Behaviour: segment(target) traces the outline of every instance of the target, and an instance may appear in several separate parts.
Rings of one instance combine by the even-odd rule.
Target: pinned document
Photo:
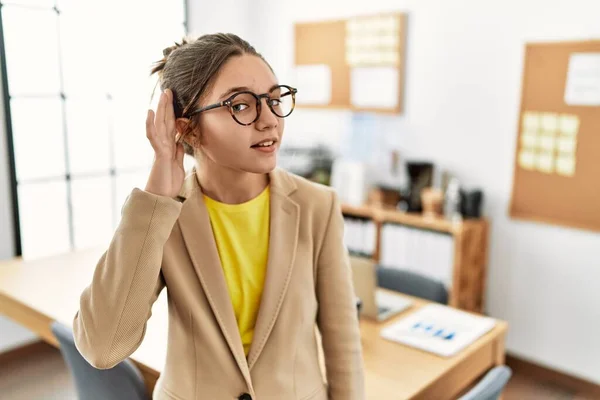
[[[570,56],[568,68],[566,87],[564,97],[565,103],[571,106],[600,106],[600,53],[575,53]]]
[[[324,64],[315,64],[313,65],[302,65],[296,66],[295,73],[295,85],[302,94],[297,96],[296,101],[299,104],[314,105],[328,105],[331,101],[331,90],[332,85],[331,70],[329,66]]]
[[[354,67],[351,71],[351,82],[350,86],[351,92],[351,103],[354,107],[363,108],[376,108],[393,109],[399,105],[399,73],[397,68],[391,67]]]

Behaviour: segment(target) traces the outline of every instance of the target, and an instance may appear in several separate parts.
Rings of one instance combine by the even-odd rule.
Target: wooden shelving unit
[[[373,258],[377,263],[380,259],[382,226],[387,223],[392,223],[449,234],[453,236],[454,241],[454,253],[452,287],[449,294],[449,305],[461,309],[479,313],[483,313],[488,251],[489,222],[485,219],[470,219],[455,223],[440,217],[426,217],[421,214],[409,213],[379,207],[342,205],[342,211],[345,216],[369,219],[376,224],[376,246]]]

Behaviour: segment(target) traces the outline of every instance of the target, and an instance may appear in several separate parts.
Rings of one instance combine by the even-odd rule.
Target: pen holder
[[[440,189],[428,188],[424,188],[421,193],[421,200],[423,212],[423,216],[434,217],[440,217],[443,213],[443,200],[444,196],[442,191]]]

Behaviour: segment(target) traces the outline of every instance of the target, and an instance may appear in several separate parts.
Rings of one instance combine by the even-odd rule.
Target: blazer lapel
[[[271,194],[270,205],[270,222],[269,245],[267,269],[264,287],[254,332],[253,339],[248,356],[248,363],[250,370],[256,362],[266,342],[276,320],[288,286],[296,253],[298,236],[300,211],[297,203],[290,199],[289,194],[295,190],[295,185],[286,173],[276,168],[270,175]]]
[[[187,178],[180,196],[186,198],[178,221],[186,247],[203,289],[225,339],[235,359],[249,386],[252,387],[249,371],[235,316],[221,264],[209,217],[197,179],[195,169]]]

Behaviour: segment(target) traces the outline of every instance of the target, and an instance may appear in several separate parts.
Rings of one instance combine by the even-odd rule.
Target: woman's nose
[[[263,98],[261,101],[261,110],[259,118],[256,123],[259,130],[267,128],[275,128],[278,124],[278,118],[273,112],[269,106],[269,99]]]

